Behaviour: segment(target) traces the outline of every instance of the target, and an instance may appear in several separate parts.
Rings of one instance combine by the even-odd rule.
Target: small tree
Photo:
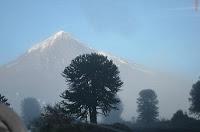
[[[139,97],[138,99],[137,97],[137,101],[138,107],[137,112],[139,113],[138,117],[138,121],[143,123],[148,124],[156,121],[159,114],[158,109],[158,105],[157,107],[158,102],[156,93],[151,89],[146,89],[141,91],[140,90]]]
[[[34,121],[34,127],[38,128],[39,130],[44,132],[48,132],[55,127],[61,127],[71,123],[72,120],[73,122],[73,118],[66,114],[66,111],[62,108],[61,108],[59,104],[57,104],[54,106],[48,105],[43,108],[43,112],[41,114],[39,118]]]
[[[8,106],[10,105],[7,101],[9,100],[4,96],[0,94],[0,103],[4,104]]]
[[[172,119],[171,117],[171,121],[176,123],[177,122],[184,122],[188,120],[190,120],[190,119],[187,114],[188,113],[184,113],[182,110],[178,110],[175,114],[174,112]]]
[[[196,118],[200,118],[200,80],[198,81],[194,84],[193,84],[192,88],[190,92],[190,96],[191,96],[189,99],[189,100],[191,103],[191,105],[189,109],[191,113],[192,113],[196,116],[198,117]]]
[[[30,127],[31,123],[37,118],[40,116],[41,112],[41,108],[39,103],[35,98],[29,97],[27,98],[26,98],[22,101],[21,106],[22,112],[22,116],[26,125],[29,127]]]
[[[112,60],[108,60],[105,56],[95,53],[90,53],[92,54],[87,54],[81,55],[75,58],[68,67],[66,67],[62,75],[66,80],[69,87],[65,92],[60,95],[64,99],[61,103],[66,109],[69,113],[74,115],[78,118],[87,120],[88,114],[90,118],[90,122],[97,123],[97,114],[101,111],[105,115],[113,109],[116,109],[116,104],[118,104],[119,100],[116,95],[123,83],[120,79],[119,75],[119,71],[117,67]]]

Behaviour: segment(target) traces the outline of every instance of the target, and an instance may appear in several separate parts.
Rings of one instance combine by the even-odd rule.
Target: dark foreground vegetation
[[[73,122],[65,124],[53,125],[49,126],[45,128],[33,127],[32,130],[34,132],[78,132],[199,132],[200,130],[200,125],[199,127],[200,121],[196,120],[188,121],[182,122],[184,121],[176,122],[171,121],[173,120],[169,120],[167,121],[158,121],[158,122],[147,125],[142,124],[138,123],[133,123],[135,124],[128,122],[116,123],[108,125],[109,124],[93,124],[89,123]]]
[[[73,124],[58,125],[60,126],[55,125],[45,129],[32,128],[32,131],[35,132],[132,132],[132,129],[131,129],[125,125],[117,123],[118,124],[109,125],[105,125],[101,124],[97,125],[97,124],[79,123],[71,123]]]

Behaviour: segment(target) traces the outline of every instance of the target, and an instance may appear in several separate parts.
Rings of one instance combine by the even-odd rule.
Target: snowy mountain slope
[[[87,47],[83,44],[75,39],[69,34],[62,31],[60,31],[42,42],[37,44],[31,48],[24,54],[20,57],[14,61],[1,67],[0,68],[0,84],[1,92],[6,95],[13,106],[17,111],[20,111],[20,101],[25,97],[30,97],[28,96],[36,97],[42,103],[53,103],[59,100],[59,96],[62,91],[67,87],[65,83],[64,78],[60,75],[64,68],[69,65],[72,59],[81,54],[85,53],[98,52],[98,51]],[[148,70],[134,63],[130,63],[125,60],[109,54],[102,52],[98,53],[108,56],[108,58],[113,60],[119,68],[121,77],[124,82],[124,85],[121,92],[119,94],[122,100],[124,107],[123,117],[130,120],[132,116],[136,116],[136,99],[140,90],[149,88],[153,89],[157,92],[160,104],[161,117],[169,117],[178,109],[182,108],[187,110],[188,104],[188,94],[192,84],[190,80],[183,79],[182,77],[179,78],[172,75]]]

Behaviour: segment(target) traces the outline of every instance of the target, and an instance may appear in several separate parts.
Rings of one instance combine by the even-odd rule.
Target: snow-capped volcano
[[[184,109],[188,107],[188,94],[192,84],[192,82],[182,78],[178,78],[171,75],[148,70],[143,67],[134,63],[130,63],[125,60],[115,56],[89,48],[74,38],[68,33],[61,31],[43,41],[37,44],[31,48],[24,54],[17,59],[10,63],[0,67],[0,84],[1,90],[0,92],[7,96],[10,102],[17,111],[20,111],[20,102],[23,98],[31,96],[31,97],[35,97],[42,103],[54,103],[60,99],[59,95],[67,88],[65,81],[61,74],[65,67],[69,65],[72,59],[81,54],[95,52],[108,56],[108,58],[113,60],[119,68],[121,77],[124,82],[124,87],[123,85],[122,90],[119,94],[122,100],[124,107],[123,117],[129,120],[132,116],[136,116],[136,99],[140,90],[149,88],[154,89],[158,96],[161,117],[170,117],[176,110],[180,109]],[[181,95],[180,98],[176,96]]]
[[[75,41],[70,34],[63,31],[60,31],[58,32],[52,36],[45,40],[40,43],[37,44],[28,50],[28,54],[29,53],[36,51],[40,51],[41,52],[46,49],[51,48],[51,47],[59,44],[66,41],[70,41],[72,43],[66,43],[68,44],[67,46],[72,45],[74,46],[72,47],[77,46],[84,46],[76,42]],[[67,44],[63,44],[63,46],[66,46],[66,45]]]
[[[54,35],[51,37],[50,37],[42,42],[43,43],[40,43],[34,46],[28,50],[28,53],[34,52],[36,50],[40,50],[41,52],[46,48],[48,48],[54,44],[57,44],[55,43],[54,42],[59,39],[61,40],[66,39],[64,40],[72,38],[70,36],[70,34],[63,32],[65,31],[60,31],[58,32]]]

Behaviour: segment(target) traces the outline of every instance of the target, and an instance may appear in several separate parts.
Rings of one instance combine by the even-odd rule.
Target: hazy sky
[[[0,0],[0,64],[4,64],[14,59],[23,53],[33,45],[60,30],[63,30],[70,33],[78,39],[91,47],[108,52],[146,66],[152,68],[174,72],[175,71],[187,74],[196,78],[200,75],[200,9],[198,13],[194,9],[194,0],[41,0],[19,0],[15,1],[7,0]]]

